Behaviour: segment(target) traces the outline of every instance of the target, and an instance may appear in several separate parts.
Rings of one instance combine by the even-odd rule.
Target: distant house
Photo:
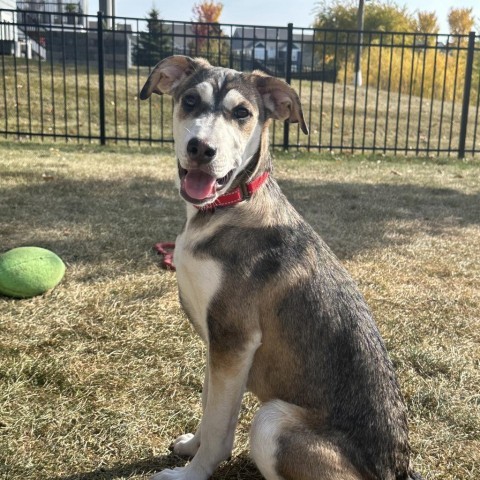
[[[0,31],[0,53],[30,58],[37,57],[43,59],[47,58],[46,42],[44,33],[47,29],[51,32],[56,27],[61,28],[65,25],[74,25],[79,28],[85,27],[86,21],[85,13],[88,8],[87,0],[81,0],[76,3],[71,1],[57,0],[44,1],[36,0],[28,1],[0,0],[0,9],[16,9],[16,12],[0,12],[0,20],[2,24]]]
[[[189,23],[175,23],[167,24],[167,30],[172,39],[172,49],[174,54],[192,54],[193,46],[195,42],[196,35],[193,29],[193,24]]]
[[[46,2],[41,0],[16,1],[16,9],[28,12],[29,19],[40,25],[50,25],[74,24],[85,27],[87,22],[88,6],[88,0],[80,0],[76,2],[67,0],[50,0]]]
[[[0,9],[15,9],[16,7],[16,1],[14,0],[0,0]],[[0,21],[6,21],[7,19],[7,12],[2,13],[4,14],[0,14]]]
[[[285,71],[286,65],[288,46],[288,28],[248,27],[237,27],[234,32],[232,39],[232,51],[234,55],[241,58],[247,63],[251,61],[255,68],[259,68],[262,64],[266,69],[281,73]],[[291,59],[292,65],[292,72],[301,72],[302,66],[309,63],[312,56],[312,49],[310,43],[313,38],[313,34],[301,34],[293,32],[293,38]]]
[[[15,21],[15,13],[13,12],[1,11],[3,9],[16,9],[16,4],[15,0],[0,0],[0,53],[2,55],[12,55],[15,53],[15,49],[18,42],[18,32],[16,26],[14,25]]]
[[[241,27],[237,27],[232,37],[224,34],[224,38],[231,46],[232,57],[231,62],[234,67],[243,70],[247,69],[261,68],[279,73],[285,71],[286,64],[288,32],[287,28]],[[164,26],[166,34],[170,37],[172,53],[176,54],[195,55],[196,35],[193,23],[181,22],[165,22]],[[303,62],[308,61],[312,58],[312,49],[308,42],[312,40],[312,34],[300,34],[294,33],[292,49],[292,72],[300,71]]]
[[[114,29],[105,30],[103,34],[104,42],[104,63],[106,68],[112,68],[127,69],[132,67],[132,51],[133,41],[132,28],[131,24],[117,23]],[[94,21],[90,21],[88,27],[88,33],[81,34],[76,40],[71,36],[69,42],[75,41],[78,46],[80,41],[84,41],[88,48],[82,48],[80,52],[76,49],[76,54],[77,62],[85,62],[92,61],[98,57],[98,43],[97,32],[98,22]],[[56,53],[59,59],[62,58],[62,52],[57,49]],[[74,36],[74,31],[70,33]],[[76,35],[79,35],[77,31]]]
[[[16,12],[0,12],[0,20],[2,24],[0,30],[0,53],[19,57],[36,58],[57,62],[82,64],[98,61],[98,45],[97,22],[89,22],[89,17],[85,14],[88,10],[88,0],[82,0],[74,2],[68,0],[28,1],[0,0],[0,8],[16,9]],[[104,64],[106,68],[130,68],[132,64],[132,29],[131,25],[123,23],[114,26],[107,21],[104,30]]]

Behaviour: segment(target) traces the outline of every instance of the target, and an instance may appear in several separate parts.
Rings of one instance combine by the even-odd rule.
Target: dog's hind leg
[[[250,435],[251,454],[262,474],[267,480],[359,480],[363,478],[348,460],[332,442],[311,430],[305,422],[307,412],[300,407],[278,400],[274,400],[264,404],[257,413],[253,422]]]

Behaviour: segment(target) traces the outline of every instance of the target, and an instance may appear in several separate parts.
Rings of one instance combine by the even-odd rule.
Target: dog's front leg
[[[205,371],[205,376],[202,391],[202,419],[195,433],[196,434],[187,433],[180,436],[173,442],[173,450],[176,455],[187,457],[194,457],[199,449],[201,438],[202,423],[207,403],[209,378],[209,365],[207,361],[207,365]]]
[[[202,420],[199,428],[200,440],[200,445],[195,456],[189,465],[171,470],[165,470],[155,475],[152,480],[205,480],[209,478],[219,463],[229,457],[233,448],[234,434],[242,399],[246,386],[248,376],[255,352],[260,344],[260,335],[254,335],[241,349],[237,348],[232,352],[226,351],[224,347],[219,348],[215,345],[210,344],[208,359],[208,392]]]

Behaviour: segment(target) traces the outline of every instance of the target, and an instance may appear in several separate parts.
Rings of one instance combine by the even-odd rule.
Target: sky
[[[249,25],[282,26],[291,23],[298,27],[309,27],[314,22],[315,10],[319,4],[318,0],[221,0],[224,6],[221,18],[221,23],[233,23]],[[116,15],[132,17],[145,18],[149,10],[154,6],[159,10],[162,18],[166,20],[192,21],[192,6],[199,0],[116,0]],[[474,14],[477,20],[478,29],[480,30],[480,0],[396,0],[397,5],[405,5],[411,13],[419,10],[436,11],[442,33],[448,33],[447,13],[450,7],[474,8]],[[98,9],[98,2],[94,0],[89,0],[89,12],[94,15]]]

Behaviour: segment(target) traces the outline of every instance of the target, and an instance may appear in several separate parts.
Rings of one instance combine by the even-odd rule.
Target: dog
[[[404,480],[421,478],[410,469],[406,410],[391,362],[368,307],[357,286],[328,247],[288,201],[271,175],[272,162],[269,150],[269,124],[275,119],[298,123],[304,134],[309,134],[298,95],[286,82],[257,71],[246,73],[210,65],[206,60],[174,55],[159,62],[151,72],[139,96],[147,100],[153,93],[173,96],[173,132],[178,170],[178,189],[186,204],[187,220],[177,240],[174,256],[181,305],[207,348],[206,374],[202,394],[203,416],[196,433],[180,435],[173,444],[175,454],[193,458],[187,466],[160,471],[152,479],[206,480],[221,462],[230,457],[243,394],[248,388],[262,403],[253,420],[250,435],[251,456],[266,480]]]

